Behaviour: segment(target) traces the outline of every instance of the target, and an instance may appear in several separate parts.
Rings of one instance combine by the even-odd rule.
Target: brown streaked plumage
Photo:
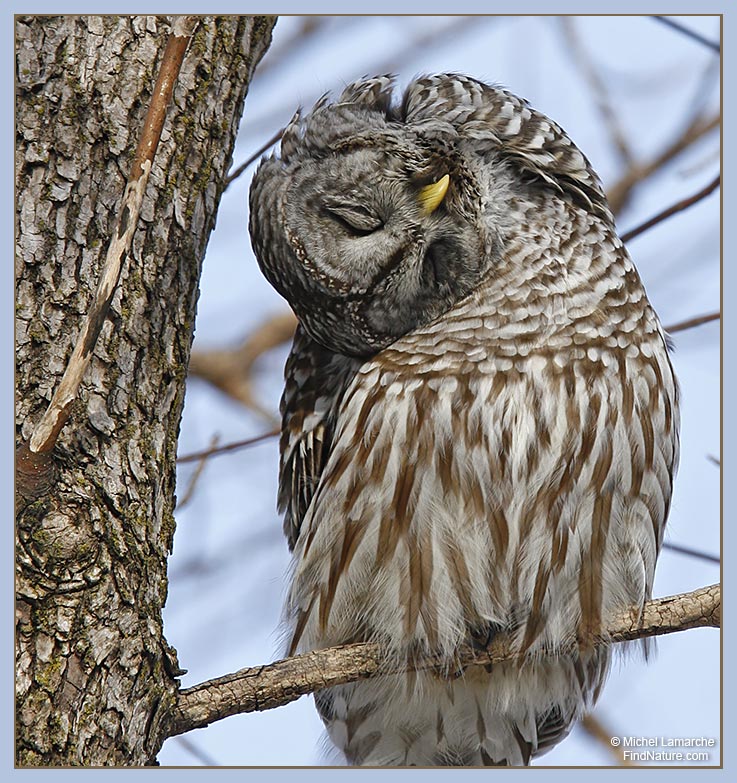
[[[559,742],[605,684],[611,653],[607,646],[596,646],[609,614],[649,600],[678,458],[678,393],[662,329],[622,244],[596,173],[563,130],[514,95],[458,74],[417,78],[394,105],[392,79],[380,76],[351,85],[332,103],[325,97],[306,116],[296,115],[283,137],[281,155],[262,162],[251,189],[251,234],[264,275],[291,304],[300,322],[285,373],[279,503],[294,560],[286,609],[291,653],[366,639],[382,644],[390,661],[431,653],[447,661],[447,677],[425,672],[385,676],[316,693],[315,702],[331,737],[351,764],[521,766]],[[459,672],[453,661],[460,645],[484,643],[503,629],[525,661]]]

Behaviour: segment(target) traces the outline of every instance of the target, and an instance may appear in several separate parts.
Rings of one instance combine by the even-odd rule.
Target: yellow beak
[[[448,173],[435,182],[420,189],[419,198],[422,208],[428,215],[435,211],[443,200],[447,192],[450,180]]]

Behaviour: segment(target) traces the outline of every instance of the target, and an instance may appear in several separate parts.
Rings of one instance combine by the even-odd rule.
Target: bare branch
[[[626,243],[661,222],[675,214],[688,208],[704,199],[718,188],[720,184],[720,176],[717,176],[711,183],[695,194],[687,198],[681,200],[659,213],[641,225],[621,235],[622,241]]]
[[[721,562],[719,557],[699,550],[669,542],[663,542],[663,548],[682,554],[694,557],[718,564]]]
[[[576,62],[584,78],[588,83],[600,114],[609,133],[610,138],[622,161],[627,167],[632,167],[635,163],[625,132],[612,105],[607,87],[596,68],[592,58],[582,41],[573,18],[565,16],[559,19],[561,28],[563,32],[567,49],[571,54]]]
[[[275,144],[277,143],[283,134],[284,128],[281,128],[266,142],[242,164],[228,174],[224,182],[224,190],[230,185],[232,181],[239,177],[248,167],[258,159]]]
[[[465,33],[478,30],[479,26],[489,22],[493,17],[475,16],[461,16],[448,23],[412,38],[399,50],[383,60],[371,62],[361,67],[356,76],[367,73],[397,73],[406,63],[419,56],[425,56],[428,51],[434,51],[445,43],[457,47],[461,44],[461,38]],[[278,123],[284,123],[295,112],[290,100],[290,104],[283,104],[258,116],[251,116],[249,126],[252,132],[272,128]],[[313,92],[302,96],[303,105],[310,106],[321,94]],[[332,87],[340,91],[345,84],[342,79]],[[503,17],[494,17],[495,21]]]
[[[721,467],[721,463],[719,458],[718,458],[713,455],[707,455],[707,459],[712,462],[715,466],[720,467]]]
[[[219,439],[219,435],[215,434],[211,439],[210,444],[209,451],[204,453],[201,457],[192,474],[187,487],[183,495],[176,504],[176,511],[181,511],[189,502],[193,496],[197,484],[202,474],[213,449],[217,446]]]
[[[686,127],[695,121],[700,115],[709,110],[715,91],[719,92],[719,82],[721,78],[721,60],[718,56],[713,58],[707,58],[700,76],[693,85],[690,96],[686,103],[688,110],[685,116],[683,126]]]
[[[719,114],[706,120],[702,117],[696,117],[674,141],[648,162],[631,167],[614,186],[608,190],[607,197],[612,211],[616,214],[620,213],[628,201],[634,188],[659,170],[690,146],[720,126],[721,118]]]
[[[665,331],[672,334],[679,331],[683,331],[689,329],[720,319],[720,311],[693,317],[665,327]]]
[[[615,734],[603,723],[599,717],[590,713],[585,715],[580,722],[581,728],[594,740],[611,754],[620,766],[634,766],[632,762],[625,757],[623,748],[613,745],[611,741],[613,737],[622,735],[619,733]]]
[[[199,22],[195,16],[176,17],[169,36],[120,207],[96,292],[82,325],[73,351],[61,380],[46,411],[36,426],[28,442],[21,445],[17,454],[17,485],[19,493],[26,497],[36,497],[48,488],[52,471],[51,454],[63,427],[67,421],[117,288],[123,263],[127,257],[137,225],[145,190],[175,84],[190,40]]]
[[[408,669],[408,664],[388,662],[382,655],[382,647],[373,643],[361,643],[314,651],[265,665],[246,669],[180,691],[177,707],[170,728],[171,737],[235,714],[271,709],[288,703],[306,694],[333,686]],[[699,627],[721,627],[721,592],[718,584],[689,593],[647,602],[641,613],[635,608],[612,618],[608,625],[608,642],[624,642]],[[507,639],[499,634],[484,653],[468,648],[460,651],[453,665],[461,667],[492,664],[514,658]],[[411,668],[447,671],[442,661],[434,657],[427,657],[413,663]]]
[[[701,34],[691,29],[686,27],[680,23],[665,16],[655,15],[652,18],[656,21],[668,26],[710,48],[720,54],[720,43],[707,38]]]
[[[177,458],[177,463],[184,463],[204,459],[258,444],[266,440],[279,436],[281,430],[275,429],[255,437],[222,445],[223,446],[215,446],[205,450],[188,454]]]
[[[199,761],[205,766],[212,767],[219,766],[216,760],[205,751],[201,749],[198,745],[187,737],[178,736],[174,739],[180,745],[191,755]]]
[[[220,390],[261,415],[269,421],[275,421],[273,414],[262,406],[254,396],[251,375],[254,363],[264,353],[292,339],[297,322],[295,317],[290,311],[270,318],[263,323],[253,332],[249,334],[237,348],[226,350],[194,351],[190,359],[189,370],[190,375],[206,380]]]
[[[301,18],[299,27],[287,38],[279,40],[276,46],[272,45],[266,55],[257,66],[257,73],[259,78],[263,77],[264,73],[276,66],[282,64],[285,59],[298,58],[302,51],[305,43],[309,43],[310,39],[323,30],[328,21],[334,20],[347,21],[350,17],[341,19],[336,17],[318,16],[309,15]]]

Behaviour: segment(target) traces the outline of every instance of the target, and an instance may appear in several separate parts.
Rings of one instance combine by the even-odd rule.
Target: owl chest
[[[636,603],[648,595],[669,500],[676,449],[672,395],[644,365],[623,386],[618,371],[606,370],[593,377],[582,372],[557,372],[554,363],[530,363],[521,371],[394,375],[377,371],[358,379],[344,397],[332,451],[297,543],[291,605],[305,620],[300,631],[307,646],[380,638],[395,646],[410,644],[452,654],[474,628],[516,625],[525,644],[552,644],[597,627],[608,611]]]
[[[413,641],[431,649],[453,651],[466,636],[469,627],[507,621],[513,596],[510,589],[519,529],[516,521],[519,496],[514,487],[531,480],[539,460],[529,454],[540,433],[533,404],[527,398],[527,382],[518,387],[478,374],[421,376],[360,384],[345,398],[334,448],[307,516],[295,554],[296,567],[291,604],[307,616],[303,642],[308,646],[377,637],[394,644]]]

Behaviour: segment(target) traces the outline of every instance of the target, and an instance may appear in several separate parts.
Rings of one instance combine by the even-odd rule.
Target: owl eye
[[[325,209],[329,216],[345,230],[354,236],[367,236],[383,226],[383,221],[377,216],[361,205],[353,204],[347,204],[325,203]]]

